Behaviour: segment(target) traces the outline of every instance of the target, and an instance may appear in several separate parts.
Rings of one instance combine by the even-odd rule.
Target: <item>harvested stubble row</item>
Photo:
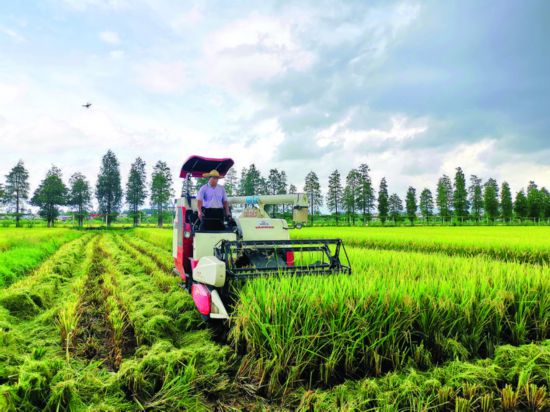
[[[172,256],[165,249],[158,246],[138,237],[131,235],[124,235],[123,237],[124,241],[130,245],[139,252],[143,255],[148,257],[160,268],[167,273],[171,273],[174,265]]]
[[[193,312],[183,309],[190,302],[183,298],[174,281],[172,290],[161,290],[151,278],[168,276],[157,267],[145,270],[133,256],[117,245],[122,239],[113,240],[114,234],[97,235],[91,243],[89,235],[65,246],[33,275],[10,288],[22,301],[31,300],[34,306],[11,313],[5,307],[19,307],[3,290],[0,301],[0,360],[0,410],[140,410],[147,409],[176,410],[210,410],[213,406],[203,397],[226,389],[228,380],[224,372],[229,351],[212,342],[208,331],[190,331],[198,319],[189,316]],[[108,350],[91,353],[81,349],[88,347],[84,337],[98,338]],[[140,341],[135,352],[122,350],[130,329]],[[101,324],[105,334],[91,326],[91,321]]]
[[[546,226],[534,227],[516,227],[498,226],[496,227],[405,227],[389,228],[342,227],[338,228],[335,235],[334,229],[320,228],[307,228],[292,231],[291,236],[298,239],[309,238],[337,237],[342,238],[347,246],[363,247],[375,249],[432,253],[443,253],[453,256],[484,256],[494,259],[539,264],[550,264],[550,227]]]
[[[225,360],[229,355],[228,348],[223,348],[211,341],[208,330],[193,331],[200,320],[191,312],[192,303],[187,295],[183,295],[173,276],[171,286],[167,288],[166,278],[168,275],[157,266],[145,267],[136,262],[136,256],[140,253],[120,237],[106,239],[106,251],[108,258],[105,264],[106,269],[112,272],[119,286],[119,297],[127,311],[129,320],[133,326],[138,345],[135,355],[123,361],[115,378],[126,392],[145,409],[184,410],[209,410],[202,393],[211,395],[227,388],[228,381],[224,371]]]
[[[505,343],[520,344],[548,339],[550,328],[550,268],[537,265],[524,265],[477,258],[472,259],[415,253],[375,251],[350,248],[349,252],[354,269],[354,275],[296,278],[290,277],[257,279],[248,283],[239,291],[238,302],[232,321],[231,337],[234,346],[246,349],[238,375],[265,387],[269,394],[281,394],[301,384],[311,387],[319,384],[332,385],[345,379],[379,375],[408,366],[424,369],[451,359],[464,360],[480,356],[492,356],[496,346]]]
[[[67,300],[77,299],[71,291],[73,283],[87,270],[93,251],[92,235],[85,235],[80,238],[64,245],[30,276],[16,283],[0,292],[0,383],[0,410],[6,411],[17,410],[33,410],[54,409],[63,396],[64,388],[56,385],[59,381],[58,373],[63,367],[64,363],[60,335],[60,325],[57,321],[57,314]]]
[[[82,235],[82,232],[75,231],[64,229],[27,229],[4,229],[0,230],[0,287],[9,285],[28,272],[39,265],[42,261],[59,249],[60,246]]]

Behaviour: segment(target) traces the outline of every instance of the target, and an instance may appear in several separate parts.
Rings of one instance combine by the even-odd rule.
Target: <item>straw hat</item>
[[[207,173],[203,173],[202,177],[214,177],[219,178],[221,177],[218,171],[214,169]]]

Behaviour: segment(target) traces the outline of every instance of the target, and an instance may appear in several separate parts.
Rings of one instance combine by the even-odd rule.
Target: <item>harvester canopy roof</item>
[[[203,177],[203,173],[208,173],[213,170],[217,170],[221,177],[224,177],[228,170],[233,166],[234,162],[231,158],[209,158],[198,156],[191,156],[186,161],[181,168],[180,177],[185,178],[190,175],[192,177]]]

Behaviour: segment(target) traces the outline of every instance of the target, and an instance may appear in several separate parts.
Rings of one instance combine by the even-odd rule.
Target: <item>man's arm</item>
[[[202,219],[202,211],[203,201],[198,199],[197,201],[198,217],[201,221]]]

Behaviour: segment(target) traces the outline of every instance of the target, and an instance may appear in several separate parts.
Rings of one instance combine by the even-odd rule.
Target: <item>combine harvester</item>
[[[231,206],[241,205],[245,207],[236,219],[225,217],[222,231],[200,231],[196,198],[191,193],[191,178],[201,177],[212,170],[216,170],[222,178],[234,164],[233,159],[215,159],[193,156],[182,165],[180,177],[186,179],[181,198],[177,199],[173,235],[173,254],[175,265],[174,271],[183,281],[181,285],[190,292],[198,310],[205,319],[228,319],[231,309],[233,288],[241,281],[261,276],[298,275],[320,275],[342,273],[351,273],[349,260],[341,239],[323,239],[291,240],[287,220],[271,218],[265,209],[265,205],[293,205],[293,221],[296,228],[307,222],[308,210],[307,196],[303,193],[293,194],[227,197]],[[343,265],[340,259],[343,253],[347,264]]]

